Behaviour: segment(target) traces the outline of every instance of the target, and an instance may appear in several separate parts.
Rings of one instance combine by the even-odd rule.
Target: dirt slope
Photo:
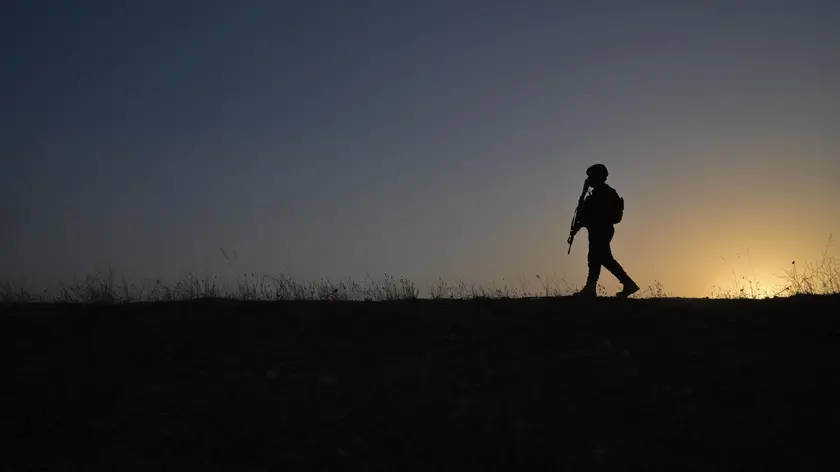
[[[245,303],[218,301],[126,306],[0,306],[0,440],[3,446],[1,470],[161,470],[395,470],[534,469],[550,465],[555,470],[832,470],[840,466],[836,448],[840,421],[840,297],[816,297],[754,301],[696,300],[582,301],[567,299],[379,302],[375,303],[323,302]]]

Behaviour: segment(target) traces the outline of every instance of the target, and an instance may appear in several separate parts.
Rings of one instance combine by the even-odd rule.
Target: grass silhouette
[[[518,285],[485,286],[464,282],[450,284],[440,279],[423,294],[414,282],[404,277],[397,278],[386,273],[380,280],[368,276],[361,283],[349,278],[334,281],[327,279],[300,282],[286,275],[277,276],[246,274],[236,278],[233,283],[227,283],[218,278],[201,278],[186,272],[180,280],[170,285],[159,280],[138,282],[127,278],[118,277],[112,270],[106,273],[89,274],[82,280],[63,285],[57,290],[35,291],[11,281],[0,284],[0,303],[54,302],[111,304],[117,303],[182,301],[220,298],[225,299],[250,301],[291,300],[374,301],[409,300],[421,298],[442,299],[463,299],[558,297],[569,295],[578,289],[561,278],[534,275],[541,286],[539,290],[533,292],[523,278]],[[780,287],[766,287],[756,280],[743,276],[734,278],[733,286],[727,288],[713,287],[710,298],[733,299],[752,299],[796,295],[830,295],[840,293],[840,260],[829,254],[827,245],[819,261],[806,263],[801,269],[795,261],[779,275]],[[670,296],[661,282],[657,280],[633,298],[666,298]],[[605,288],[598,285],[599,296],[608,296]]]

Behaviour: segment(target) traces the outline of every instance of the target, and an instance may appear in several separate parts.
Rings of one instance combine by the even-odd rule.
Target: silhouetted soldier
[[[592,194],[586,197],[578,211],[576,220],[572,227],[572,236],[582,228],[587,228],[589,241],[588,256],[588,276],[584,288],[575,296],[596,296],[596,287],[600,274],[602,266],[609,270],[623,285],[623,290],[616,294],[617,297],[625,298],[639,290],[638,286],[628,275],[612,255],[610,244],[615,232],[614,224],[620,222],[623,216],[624,203],[615,190],[605,183],[609,172],[604,164],[594,164],[587,169],[587,178],[585,188],[592,187]]]

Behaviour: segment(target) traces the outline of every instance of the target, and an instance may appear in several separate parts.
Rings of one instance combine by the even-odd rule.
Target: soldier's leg
[[[632,281],[629,276],[620,264],[615,259],[611,251],[611,249],[608,245],[604,252],[602,260],[602,265],[609,271],[623,284]]]
[[[588,230],[589,239],[588,258],[588,274],[585,289],[594,291],[596,288],[604,258],[604,254],[609,252],[609,240],[605,238],[605,234],[597,230]]]
[[[612,254],[611,249],[608,242],[603,257],[602,262],[603,266],[615,276],[623,286],[622,292],[619,292],[618,296],[627,296],[638,291],[639,287],[629,276],[620,264],[615,259]],[[608,241],[610,242],[614,233],[614,228],[610,233]]]

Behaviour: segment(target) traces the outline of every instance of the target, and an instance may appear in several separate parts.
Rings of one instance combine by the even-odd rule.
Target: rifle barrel
[[[577,206],[574,211],[573,216],[570,227],[570,235],[568,240],[569,246],[567,254],[570,254],[571,249],[575,236],[574,231],[575,225],[577,221],[577,216],[580,209],[583,204],[589,186],[587,181],[585,181],[583,187],[581,194],[579,198]]]

